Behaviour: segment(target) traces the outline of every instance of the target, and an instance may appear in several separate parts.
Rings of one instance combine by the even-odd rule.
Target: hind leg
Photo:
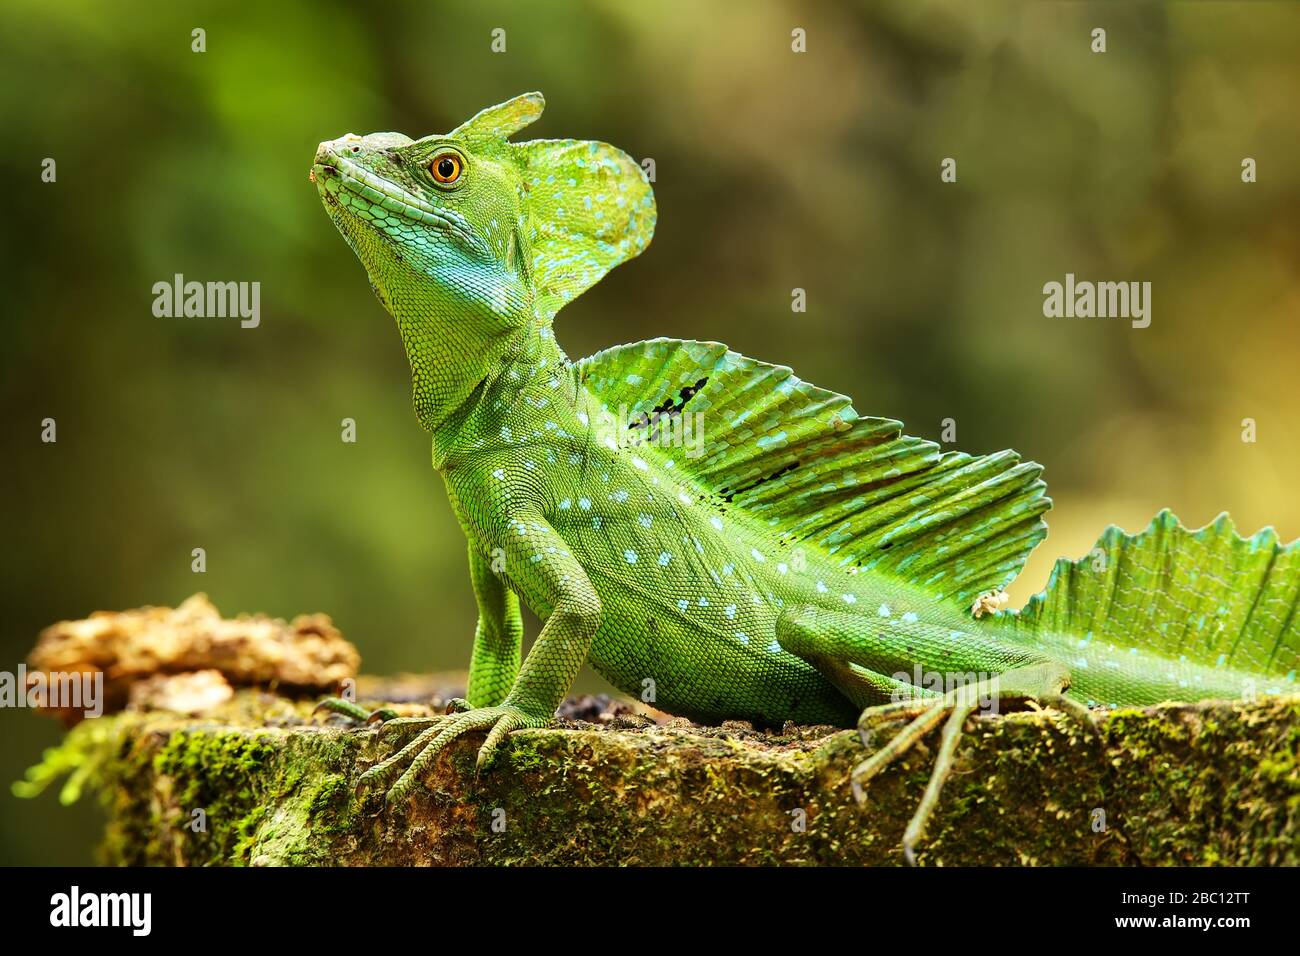
[[[966,719],[981,708],[995,711],[1001,702],[1033,701],[1058,708],[1094,729],[1087,707],[1063,695],[1070,678],[1065,666],[972,628],[970,633],[915,620],[854,614],[807,605],[788,609],[777,622],[778,643],[813,665],[856,705],[864,708],[858,726],[866,744],[869,732],[881,724],[907,718],[909,722],[889,742],[851,771],[853,793],[860,804],[866,800],[865,784],[944,721],[938,752],[928,785],[903,837],[906,860],[915,863],[915,851],[951,770]]]

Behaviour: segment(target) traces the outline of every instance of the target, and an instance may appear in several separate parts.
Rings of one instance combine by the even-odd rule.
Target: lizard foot
[[[395,722],[390,720],[385,726],[418,721],[424,729],[399,751],[363,773],[357,782],[357,792],[382,784],[393,777],[398,778],[387,790],[386,801],[390,806],[400,802],[410,793],[423,771],[441,751],[456,738],[470,731],[488,729],[488,735],[478,753],[477,766],[481,768],[489,765],[507,734],[518,729],[548,727],[551,719],[534,717],[511,705],[480,708],[429,718],[402,718]]]
[[[313,714],[324,711],[340,714],[362,724],[382,723],[385,728],[403,728],[408,730],[420,726],[428,726],[430,722],[440,719],[431,717],[402,717],[392,708],[386,707],[368,710],[354,702],[335,697],[322,699],[313,710]],[[462,698],[452,698],[447,701],[444,714],[462,713],[471,709],[471,705]]]
[[[312,711],[313,715],[321,711],[325,711],[339,714],[361,723],[370,723],[378,721],[387,721],[398,717],[398,713],[390,708],[380,708],[373,711],[368,710],[354,702],[336,697],[330,697],[320,701]]]
[[[940,737],[940,744],[926,789],[904,833],[902,844],[907,863],[916,865],[915,848],[923,839],[926,826],[937,805],[943,786],[952,770],[955,755],[966,719],[978,709],[996,701],[1028,701],[1060,710],[1096,734],[1097,726],[1087,707],[1063,693],[1069,682],[1068,673],[1058,665],[1042,664],[1015,669],[988,680],[962,686],[940,696],[916,698],[867,708],[860,717],[858,728],[864,740],[870,739],[879,724],[905,719],[910,721],[882,747],[852,770],[850,777],[855,800],[861,805],[866,799],[865,784],[906,752],[946,718]]]

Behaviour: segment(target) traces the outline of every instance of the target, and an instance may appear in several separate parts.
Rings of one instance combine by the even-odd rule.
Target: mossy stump
[[[393,734],[310,717],[311,704],[247,689],[202,719],[161,712],[129,712],[83,723],[66,745],[97,750],[92,773],[110,814],[103,854],[110,864],[188,865],[769,864],[899,864],[899,839],[926,782],[933,753],[919,748],[871,782],[863,808],[850,796],[849,771],[865,754],[856,732],[788,727],[776,734],[737,725],[709,728],[624,715],[598,722],[561,719],[553,729],[516,732],[495,767],[475,775],[475,757],[482,733],[458,741],[434,762],[407,802],[394,807],[352,795],[358,775],[393,750]],[[1097,865],[1294,864],[1300,861],[1300,696],[1252,702],[1217,702],[1115,711],[1104,718],[1100,738],[1092,738],[1055,712],[1026,712],[972,720],[919,860],[923,864]]]

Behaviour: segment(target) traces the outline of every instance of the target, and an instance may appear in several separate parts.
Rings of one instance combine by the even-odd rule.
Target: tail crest
[[[1126,534],[1114,525],[1105,531],[1090,554],[1076,561],[1058,560],[1045,590],[1032,598],[1020,612],[1002,612],[1001,618],[1027,633],[1069,635],[1083,646],[1092,642],[1137,648],[1165,660],[1272,677],[1280,684],[1294,681],[1300,658],[1300,541],[1283,545],[1271,527],[1246,538],[1239,535],[1227,513],[1197,531],[1184,527],[1170,510],[1163,510],[1141,533]]]

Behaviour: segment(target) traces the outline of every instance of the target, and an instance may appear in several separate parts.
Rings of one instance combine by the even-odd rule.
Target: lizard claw
[[[490,765],[506,736],[516,729],[547,727],[551,719],[535,717],[512,705],[499,705],[428,718],[406,718],[397,723],[403,723],[407,720],[422,721],[425,729],[398,751],[362,774],[357,783],[357,793],[381,784],[392,778],[398,778],[387,790],[386,803],[391,806],[400,802],[409,795],[422,773],[439,753],[457,738],[470,731],[488,729],[488,736],[478,753],[476,767],[481,768]]]
[[[903,713],[916,716],[881,748],[853,769],[850,778],[855,799],[861,804],[866,800],[865,784],[883,769],[907,752],[947,716],[947,721],[942,733],[939,751],[925,792],[905,831],[902,842],[904,857],[909,865],[916,865],[915,847],[923,838],[925,827],[936,805],[944,783],[951,770],[956,747],[960,739],[964,722],[977,708],[981,699],[978,686],[961,688],[939,697],[905,702],[909,706],[900,708],[892,704],[866,711],[859,725],[875,723],[868,718],[891,718]]]
[[[1008,671],[990,680],[960,687],[939,697],[919,698],[867,708],[859,718],[859,731],[867,741],[876,725],[903,717],[912,719],[891,740],[851,770],[850,781],[855,799],[860,805],[866,801],[865,783],[904,754],[943,721],[938,752],[925,791],[903,835],[902,848],[907,864],[916,866],[916,848],[923,840],[926,826],[938,803],[943,786],[951,772],[965,722],[983,703],[1005,699],[1034,702],[1063,711],[1071,718],[1099,733],[1097,723],[1086,706],[1064,695],[1063,690],[1068,684],[1068,674],[1061,668],[1051,665],[1032,665],[1021,669]]]
[[[381,708],[374,711],[370,711],[356,703],[352,701],[337,697],[330,697],[321,700],[312,711],[312,716],[322,711],[336,713],[355,721],[365,723],[370,723],[376,720],[388,720],[398,716],[396,712],[390,708]]]

